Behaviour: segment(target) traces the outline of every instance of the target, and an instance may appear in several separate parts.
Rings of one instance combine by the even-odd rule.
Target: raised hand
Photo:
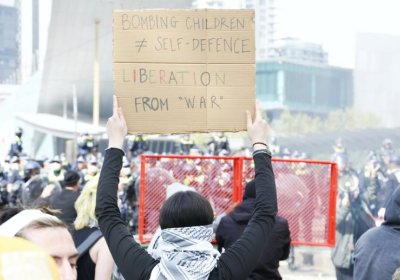
[[[262,117],[261,108],[258,102],[256,104],[255,117],[253,122],[251,114],[249,111],[246,111],[247,117],[247,132],[249,137],[253,144],[254,143],[260,142],[262,143],[266,143],[268,137],[269,131],[269,127],[267,123]],[[254,148],[257,148],[258,145],[255,145]],[[265,148],[265,146],[261,147],[259,148]]]
[[[114,94],[113,99],[113,115],[108,119],[106,127],[107,129],[107,133],[109,140],[108,148],[116,148],[123,149],[123,146],[124,140],[127,134],[127,127],[122,110],[122,108],[118,106],[118,101],[116,96]]]

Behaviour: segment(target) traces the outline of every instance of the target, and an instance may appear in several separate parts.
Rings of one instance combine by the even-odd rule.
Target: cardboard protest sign
[[[221,131],[240,131],[246,129],[245,109],[254,112],[255,96],[255,59],[254,10],[135,10],[133,11],[115,11],[113,15],[113,71],[115,91],[125,115],[130,133],[157,133],[161,134],[176,133]]]

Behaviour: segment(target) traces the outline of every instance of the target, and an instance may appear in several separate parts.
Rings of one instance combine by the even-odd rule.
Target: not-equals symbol
[[[147,42],[145,38],[142,39],[144,40],[135,41],[135,47],[138,48],[138,51],[139,53],[142,47],[147,47],[147,43],[146,45]]]

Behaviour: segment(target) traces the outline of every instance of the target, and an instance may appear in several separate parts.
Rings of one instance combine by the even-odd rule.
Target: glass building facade
[[[18,14],[16,8],[2,5],[0,5],[0,83],[7,82],[10,78],[10,76],[14,74],[18,67],[19,61],[19,57],[17,40],[18,26]]]
[[[291,111],[313,114],[324,115],[333,110],[348,108],[353,105],[353,83],[352,70],[324,65],[301,64],[297,63],[281,61],[266,61],[257,63],[256,68],[256,95],[263,108],[269,111],[278,112],[287,109]]]

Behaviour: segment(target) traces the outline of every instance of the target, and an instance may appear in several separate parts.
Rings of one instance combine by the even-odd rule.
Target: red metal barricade
[[[337,176],[337,167],[336,163],[324,161],[289,159],[285,159],[273,158],[273,167],[277,189],[278,205],[278,215],[282,216],[288,220],[291,233],[292,244],[327,246],[334,246],[335,242],[335,235]],[[243,182],[251,180],[254,176],[253,162],[251,158],[245,158],[243,165]]]
[[[210,201],[217,215],[223,213],[236,203],[241,201],[245,183],[254,178],[254,166],[251,158],[239,157],[199,156],[164,155],[143,155],[141,159],[138,238],[140,242],[145,243],[150,241],[159,224],[159,211],[166,198],[166,187],[176,181],[193,187]],[[335,246],[335,220],[337,177],[337,166],[334,162],[308,160],[280,159],[274,158],[273,163],[278,199],[278,214],[288,219],[293,244],[328,246]]]

